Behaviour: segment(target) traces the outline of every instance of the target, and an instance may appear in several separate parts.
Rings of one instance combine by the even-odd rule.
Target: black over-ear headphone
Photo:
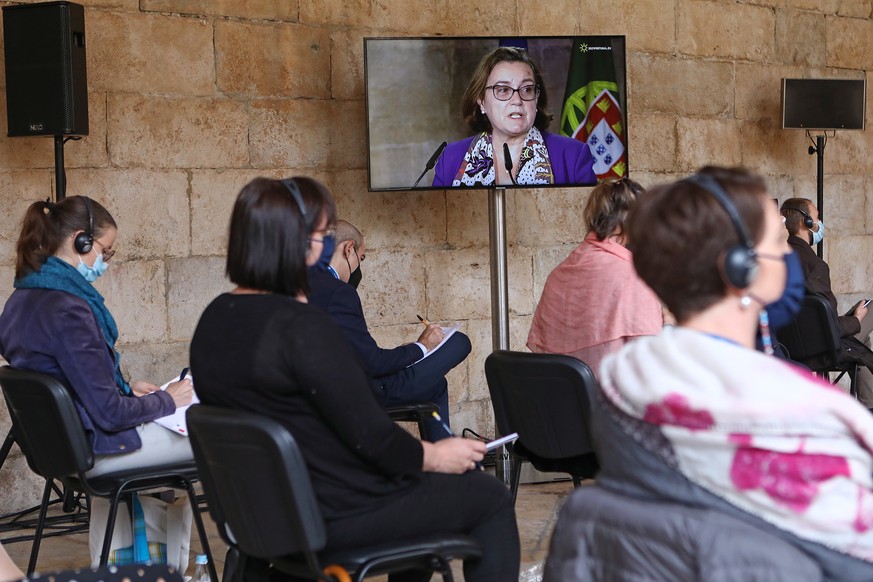
[[[793,210],[798,212],[803,215],[803,219],[802,224],[808,229],[812,229],[815,225],[815,221],[811,217],[807,211],[805,211],[798,207],[792,206],[783,206],[782,210]]]
[[[86,230],[76,235],[74,242],[74,248],[78,254],[87,254],[92,250],[94,238],[93,221],[93,214],[92,214],[90,201],[88,197],[82,196],[81,198],[84,203],[88,219],[88,225]]]
[[[299,187],[293,179],[284,179],[280,181],[286,188],[292,196],[296,203],[300,212],[308,234],[312,229],[312,224],[310,224],[310,218],[308,215]]]
[[[757,275],[759,267],[756,254],[752,240],[735,206],[731,201],[722,187],[713,176],[705,174],[695,174],[684,180],[695,184],[711,194],[725,210],[729,217],[740,240],[740,244],[730,246],[725,252],[723,262],[723,271],[728,283],[737,289],[745,289],[753,282]]]

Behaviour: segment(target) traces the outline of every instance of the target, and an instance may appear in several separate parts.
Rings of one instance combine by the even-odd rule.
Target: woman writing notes
[[[461,112],[465,121],[476,134],[468,138],[448,145],[435,166],[434,187],[557,184],[594,184],[593,158],[587,144],[574,139],[545,132],[553,116],[547,112],[548,100],[540,69],[523,48],[499,47],[486,54],[477,67],[462,99]],[[511,171],[507,170],[507,160],[513,165]]]
[[[198,395],[203,403],[262,414],[280,422],[292,433],[303,454],[326,525],[328,551],[434,533],[465,533],[481,541],[483,558],[464,563],[465,580],[517,580],[519,570],[519,542],[512,501],[505,486],[488,474],[472,470],[485,453],[484,443],[453,437],[433,443],[419,441],[390,420],[376,400],[353,348],[326,313],[306,303],[306,269],[317,262],[336,213],[332,197],[323,185],[307,177],[280,181],[258,177],[242,189],[232,210],[226,271],[236,289],[213,300],[201,317],[191,343],[191,366],[198,383]],[[429,580],[431,575],[413,572],[392,576],[391,581]]]
[[[126,469],[191,461],[193,456],[187,439],[149,421],[172,413],[192,400],[192,383],[187,379],[171,383],[164,392],[148,382],[127,383],[120,370],[120,357],[114,348],[118,335],[116,324],[101,295],[91,284],[107,270],[118,231],[114,219],[102,205],[86,197],[74,196],[55,204],[46,201],[33,203],[26,212],[17,246],[15,289],[0,316],[0,352],[13,367],[49,374],[69,386],[95,454],[94,466],[88,474],[93,476]],[[106,523],[91,521],[92,564],[97,565]],[[97,499],[96,504],[109,504],[105,500]],[[190,538],[190,516],[186,526]]]

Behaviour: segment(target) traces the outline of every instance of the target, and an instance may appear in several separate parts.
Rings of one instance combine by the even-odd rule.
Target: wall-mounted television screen
[[[625,36],[472,37],[364,38],[369,184],[370,191],[423,189],[593,186],[599,181],[628,176],[626,72]]]

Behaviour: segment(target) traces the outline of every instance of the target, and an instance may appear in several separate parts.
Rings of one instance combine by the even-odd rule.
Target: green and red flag
[[[619,99],[620,95],[612,46],[609,39],[604,37],[574,37],[561,121],[561,133],[587,143],[594,158],[594,171],[598,180],[623,178],[627,176],[627,146],[624,118]]]

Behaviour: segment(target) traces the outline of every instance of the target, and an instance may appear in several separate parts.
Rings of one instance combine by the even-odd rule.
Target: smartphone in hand
[[[486,443],[486,451],[490,451],[506,443],[513,442],[518,439],[518,433],[515,432],[508,435]]]
[[[866,299],[857,302],[845,315],[850,316],[854,315],[856,309],[860,306],[866,307],[871,303],[871,299]]]

